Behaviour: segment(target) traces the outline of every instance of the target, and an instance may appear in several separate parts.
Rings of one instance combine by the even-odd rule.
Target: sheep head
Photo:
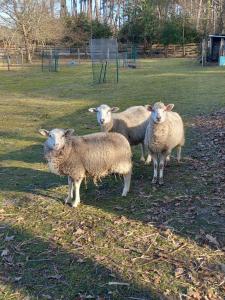
[[[105,104],[103,104],[98,107],[94,108],[89,108],[89,112],[96,113],[97,115],[97,120],[99,124],[99,125],[103,125],[111,122],[112,115],[111,114],[112,112],[116,112],[120,109],[117,107],[111,107]]]
[[[72,135],[74,131],[73,129],[57,129],[57,128],[49,131],[44,129],[40,129],[39,132],[42,135],[47,137],[47,142],[46,140],[45,144],[49,149],[58,151],[64,147],[66,143],[66,138]]]
[[[151,111],[151,118],[153,119],[154,123],[162,123],[166,120],[166,116],[167,112],[172,111],[174,104],[170,104],[166,105],[164,103],[160,102],[156,102],[153,106],[149,105],[147,107],[148,110]]]

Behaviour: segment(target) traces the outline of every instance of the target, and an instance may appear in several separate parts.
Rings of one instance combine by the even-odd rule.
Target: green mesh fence
[[[50,50],[44,50],[46,51],[42,51],[41,55],[42,59],[42,71],[48,70],[50,72],[58,72],[59,70],[59,56],[57,52],[58,51]]]
[[[118,47],[117,40],[113,39],[91,39],[90,42],[90,51],[92,63],[93,81],[95,83],[102,84],[100,83],[119,82],[119,70],[118,51]]]

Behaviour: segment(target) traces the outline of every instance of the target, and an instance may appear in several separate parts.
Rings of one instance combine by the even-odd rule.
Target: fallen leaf
[[[218,243],[217,239],[209,234],[206,234],[206,239],[211,243],[218,247],[219,247],[219,243]]]
[[[4,249],[1,254],[2,257],[5,256],[9,255],[9,250],[8,249]]]
[[[95,260],[98,261],[103,261],[105,258],[105,256],[103,256],[97,255],[96,257],[95,255]]]
[[[5,241],[9,242],[7,241],[12,241],[14,238],[14,236],[7,236],[5,237]]]
[[[177,268],[175,271],[175,277],[177,278],[181,276],[184,272],[184,269],[182,268]]]
[[[108,282],[108,285],[115,285],[126,286],[130,286],[130,284],[129,283],[117,282]]]
[[[16,282],[20,281],[22,278],[20,275],[19,277],[15,277],[14,280]]]
[[[51,296],[46,294],[42,294],[41,296],[45,299],[49,299],[49,300],[53,298]]]
[[[187,299],[200,300],[202,299],[200,293],[197,291],[192,290],[194,289],[189,289],[187,293],[187,294],[189,298]]]
[[[80,228],[78,228],[75,232],[74,234],[76,235],[80,235],[84,233],[84,230]]]

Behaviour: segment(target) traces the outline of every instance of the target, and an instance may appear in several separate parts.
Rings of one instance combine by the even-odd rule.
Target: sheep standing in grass
[[[72,206],[77,207],[80,202],[80,187],[82,180],[86,177],[92,177],[95,181],[111,173],[117,173],[123,175],[124,179],[124,187],[122,196],[126,196],[130,187],[131,173],[132,167],[130,146],[125,137],[117,133],[98,133],[82,136],[73,136],[73,129],[55,129],[48,131],[44,129],[40,129],[39,132],[48,138],[44,145],[44,154],[51,172],[60,175],[64,175],[68,176],[68,182],[69,186],[68,193],[65,203],[72,201]],[[73,202],[74,186],[75,185],[75,200]]]
[[[163,184],[163,176],[164,166],[167,159],[169,159],[171,152],[173,148],[177,147],[177,159],[179,163],[181,156],[181,148],[184,144],[185,140],[184,135],[184,129],[183,122],[179,114],[175,112],[172,112],[174,105],[170,104],[166,106],[160,102],[156,102],[153,107],[149,105],[149,109],[151,112],[151,116],[146,130],[145,139],[145,146],[148,150],[152,157],[154,165],[154,173],[152,182],[155,183],[157,182],[158,172],[158,165],[159,167],[159,184]]]
[[[106,132],[117,132],[125,136],[129,142],[131,146],[141,144],[141,161],[145,161],[144,154],[144,141],[145,133],[151,113],[143,106],[135,106],[131,107],[120,113],[115,113],[120,109],[117,107],[111,107],[107,105],[103,104],[98,107],[94,108],[89,108],[89,111],[93,113],[97,113],[97,120],[101,128],[101,131]],[[151,157],[149,154],[146,161],[147,164],[151,162]]]

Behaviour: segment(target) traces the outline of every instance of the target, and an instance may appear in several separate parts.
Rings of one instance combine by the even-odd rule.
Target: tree
[[[89,20],[89,18],[83,13],[80,14],[76,16],[68,17],[67,17],[65,21],[66,23],[65,28],[66,26],[63,42],[67,44],[67,46],[80,46],[84,45],[88,42],[90,38],[107,38],[112,36],[112,31],[109,25],[105,23],[102,23],[98,20]]]
[[[49,11],[43,1],[39,0],[0,0],[0,9],[2,13],[0,14],[0,18],[5,25],[18,33],[21,37],[22,42],[25,49],[26,56],[25,57],[27,62],[32,62],[32,55],[34,50],[37,43],[44,43],[52,38],[56,39],[55,38],[55,34],[58,30],[58,36],[61,31],[61,24],[51,17]]]
[[[146,45],[150,43],[151,44],[157,40],[157,36],[159,31],[159,21],[155,13],[155,8],[151,2],[147,0],[140,2],[142,3],[137,2],[135,7],[131,5],[127,7],[126,12],[127,16],[127,20],[122,27],[119,33],[119,36],[122,41],[125,40],[129,41],[133,43],[143,43]]]
[[[9,71],[11,62],[10,64],[11,59],[10,58],[11,54],[11,50],[13,46],[17,46],[17,49],[21,50],[19,51],[22,57],[22,49],[18,47],[21,43],[20,36],[13,30],[4,26],[0,26],[0,39],[2,43],[4,51],[4,55],[7,62],[8,68]],[[18,52],[17,54],[19,54]]]

